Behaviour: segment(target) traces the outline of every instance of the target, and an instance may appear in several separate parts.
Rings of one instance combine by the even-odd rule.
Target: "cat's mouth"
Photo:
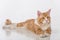
[[[47,22],[43,22],[38,25],[42,26],[46,26],[50,24],[49,21]]]

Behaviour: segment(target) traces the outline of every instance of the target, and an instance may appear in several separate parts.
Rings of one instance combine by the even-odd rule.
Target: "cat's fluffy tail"
[[[11,20],[10,19],[6,19],[5,24],[8,25],[12,24]]]

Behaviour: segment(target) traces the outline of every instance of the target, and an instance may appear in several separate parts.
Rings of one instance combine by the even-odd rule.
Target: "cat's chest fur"
[[[39,25],[37,21],[38,20],[35,20],[35,24],[36,24],[44,31],[48,29],[49,26],[50,28],[50,24],[46,24],[48,23],[41,25]]]

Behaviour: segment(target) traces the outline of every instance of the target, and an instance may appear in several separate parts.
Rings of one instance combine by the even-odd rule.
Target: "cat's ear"
[[[41,14],[41,13],[38,9],[37,14],[39,17]]]
[[[50,14],[51,10],[50,8],[47,12],[50,16]]]

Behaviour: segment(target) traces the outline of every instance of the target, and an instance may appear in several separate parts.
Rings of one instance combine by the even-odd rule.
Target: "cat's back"
[[[24,25],[29,26],[33,26],[35,21],[35,19],[29,19],[25,22],[26,24]]]
[[[26,20],[27,23],[34,22],[36,20],[34,19],[30,19]]]

